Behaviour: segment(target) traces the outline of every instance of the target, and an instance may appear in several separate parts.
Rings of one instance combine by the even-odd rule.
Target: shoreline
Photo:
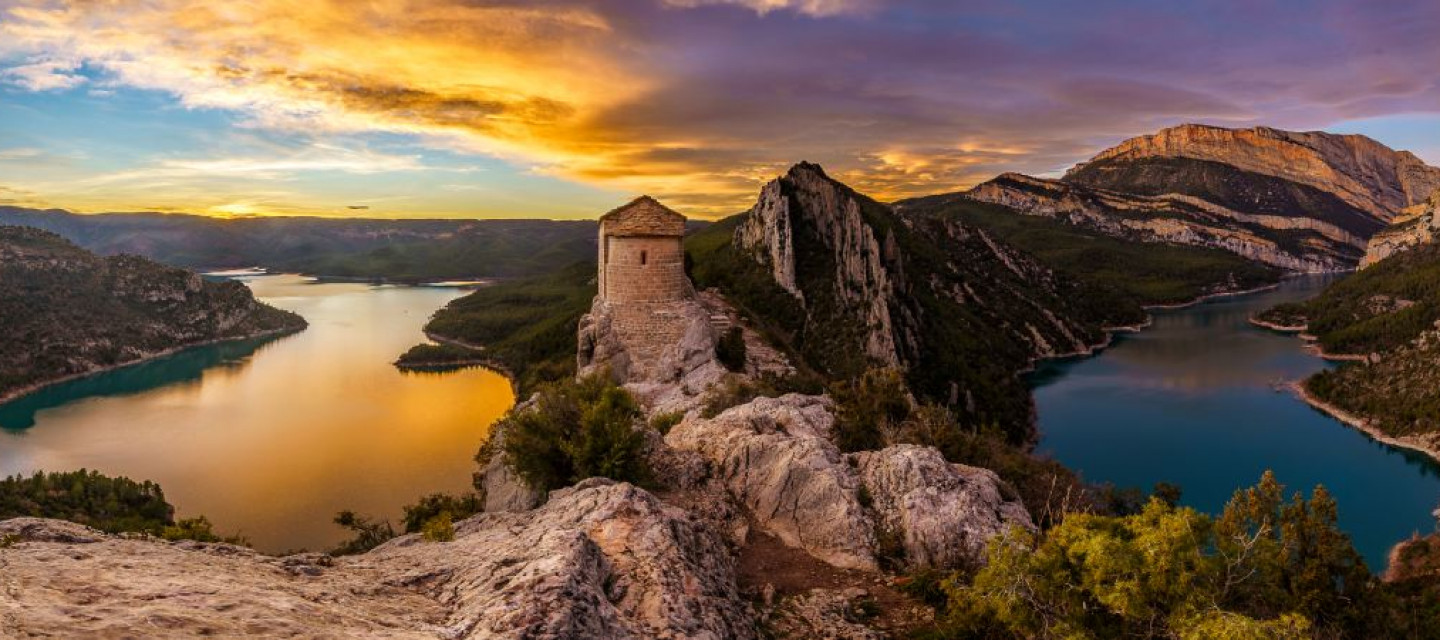
[[[458,368],[464,368],[478,366],[490,369],[500,374],[509,381],[513,395],[517,398],[516,402],[519,403],[519,390],[517,377],[502,363],[492,358],[481,357]],[[483,353],[485,350],[483,346],[477,345],[461,340],[447,337],[426,330],[422,332],[426,338],[437,343],[453,346],[465,349],[475,353]],[[398,362],[393,364],[402,370],[421,370],[399,366]]]
[[[1391,446],[1424,454],[1436,462],[1440,464],[1440,451],[1430,445],[1410,441],[1402,437],[1391,436],[1374,427],[1365,419],[1315,397],[1306,390],[1302,381],[1287,384],[1291,391],[1305,403],[1339,421],[1365,434],[1373,440]]]
[[[1247,319],[1250,324],[1262,329],[1286,335],[1292,335],[1299,338],[1305,343],[1302,348],[1313,355],[1327,361],[1336,362],[1363,362],[1368,360],[1368,356],[1357,354],[1339,354],[1327,352],[1320,346],[1318,337],[1307,333],[1308,325],[1281,325],[1263,320],[1253,316]]]
[[[1264,329],[1284,334],[1295,334],[1302,333],[1307,330],[1308,325],[1304,324],[1300,325],[1282,325],[1262,320],[1254,316],[1252,316],[1246,319],[1252,325]]]
[[[26,396],[56,385],[151,362],[191,349],[225,343],[289,335],[301,332],[308,328],[307,324],[297,328],[286,328],[257,332],[249,335],[212,339],[169,348],[164,350],[143,356],[135,360],[105,366],[87,371],[70,374],[61,377],[34,383],[0,394],[0,405],[19,400]]]
[[[1216,299],[1246,295],[1277,289],[1283,282],[1278,282],[1249,289],[1203,294],[1184,303],[1144,305],[1140,307],[1146,314],[1145,320],[1139,324],[1129,325],[1105,326],[1100,329],[1106,336],[1099,342],[1075,351],[1045,356],[1037,356],[1032,358],[1028,366],[1017,372],[1018,377],[1035,372],[1039,363],[1046,361],[1093,357],[1113,345],[1116,334],[1129,333],[1139,333],[1153,326],[1155,320],[1149,311],[1177,310],[1191,307]]]
[[[1364,362],[1368,360],[1367,356],[1355,354],[1335,354],[1327,352],[1314,340],[1307,340],[1304,349],[1317,357],[1327,361],[1336,362]]]
[[[1146,311],[1157,310],[1172,310],[1183,309],[1216,299],[1239,296],[1278,289],[1283,282],[1276,282],[1271,284],[1263,285],[1255,288],[1233,291],[1228,291],[1205,294],[1186,302],[1166,304],[1143,305],[1142,309]]]
[[[261,266],[229,268],[204,268],[180,267],[207,277],[225,278],[229,279],[264,276],[295,275],[313,279],[317,282],[326,283],[347,283],[381,285],[418,286],[432,286],[462,288],[477,288],[524,276],[489,276],[485,277],[469,276],[427,278],[399,278],[328,275],[283,269],[275,270]]]

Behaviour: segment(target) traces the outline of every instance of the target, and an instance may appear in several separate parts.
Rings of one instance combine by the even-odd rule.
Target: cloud
[[[96,175],[77,182],[84,186],[206,180],[221,178],[252,180],[283,181],[311,172],[335,172],[357,175],[368,175],[412,171],[435,171],[470,172],[469,167],[445,168],[426,166],[418,155],[397,155],[380,153],[366,149],[352,149],[323,144],[312,144],[288,151],[276,148],[266,155],[164,159],[136,168]]]
[[[27,190],[9,187],[0,184],[0,205],[39,208],[49,205],[36,194]]]
[[[884,200],[962,188],[1003,171],[1054,172],[1120,139],[1184,121],[1311,128],[1346,118],[1440,110],[1432,61],[1440,58],[1440,4],[1334,0],[1310,3],[1216,0],[1200,3],[935,1],[925,0],[575,0],[535,5],[512,0],[342,0],[215,2],[196,0],[14,0],[0,24],[0,61],[6,81],[39,92],[92,78],[105,90],[137,88],[168,92],[184,107],[232,111],[242,126],[318,139],[376,133],[410,135],[431,147],[503,158],[527,172],[631,192],[650,192],[691,213],[728,213],[744,208],[760,183],[799,159],[810,159]],[[314,151],[302,158],[224,157],[165,161],[125,178],[173,182],[198,176],[277,177],[313,170],[355,173],[414,170],[414,157],[357,157]]]
[[[71,89],[84,84],[87,80],[84,76],[74,73],[81,66],[78,62],[67,60],[54,60],[41,57],[30,62],[5,69],[0,76],[6,82],[31,91],[54,91]]]
[[[23,161],[30,161],[47,156],[43,150],[35,148],[9,148],[7,149],[0,149],[0,162]]]
[[[664,0],[665,4],[676,7],[691,8],[709,5],[732,5],[747,8],[754,11],[762,16],[773,11],[788,10],[812,16],[822,17],[844,14],[867,14],[879,9],[880,0]]]

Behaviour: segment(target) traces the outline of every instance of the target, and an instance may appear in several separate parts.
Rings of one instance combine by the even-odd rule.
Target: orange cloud
[[[1437,9],[1422,2],[1398,10],[1355,1],[1301,16],[1234,1],[1222,30],[1194,16],[1214,9],[1186,3],[965,2],[951,3],[859,0],[574,0],[540,3],[507,0],[7,0],[0,26],[0,83],[33,91],[62,91],[101,78],[91,95],[128,87],[167,91],[186,107],[230,110],[241,126],[293,132],[305,140],[369,133],[404,133],[436,148],[503,158],[522,171],[623,191],[651,193],[690,213],[721,214],[740,210],[752,200],[757,186],[797,160],[814,160],[878,198],[891,199],[963,188],[1004,171],[1053,172],[1125,137],[1185,121],[1301,127],[1322,126],[1342,117],[1434,110],[1440,90],[1418,81],[1436,52],[1433,36],[1413,25],[1433,24]],[[315,159],[279,165],[256,158],[211,158],[135,169],[159,180],[198,173],[258,175],[329,165],[339,171],[409,170],[393,158]],[[1351,52],[1377,50],[1385,46],[1384,64]]]
[[[755,140],[729,140],[713,131],[684,131],[662,116],[658,125],[623,120],[638,103],[653,111],[665,99],[663,74],[655,74],[652,55],[664,55],[614,29],[609,18],[583,6],[537,8],[452,1],[384,0],[362,3],[341,0],[214,2],[207,0],[133,0],[50,2],[21,2],[0,26],[0,53],[35,61],[9,71],[32,90],[73,87],[84,79],[71,73],[82,61],[111,73],[115,84],[171,92],[187,107],[228,109],[242,114],[242,125],[306,133],[395,132],[422,136],[435,146],[509,159],[535,172],[621,190],[656,193],[695,212],[728,213],[745,206],[756,186],[798,158],[752,153]],[[812,0],[793,4],[796,11],[825,15],[864,6],[856,2]],[[763,13],[790,3],[767,1],[744,3]]]

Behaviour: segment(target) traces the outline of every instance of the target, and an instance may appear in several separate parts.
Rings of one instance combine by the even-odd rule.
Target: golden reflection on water
[[[429,492],[468,490],[475,454],[491,426],[515,402],[508,380],[494,372],[478,368],[443,374],[405,374],[389,364],[405,349],[423,339],[421,328],[430,314],[463,291],[428,287],[376,287],[360,284],[315,284],[297,276],[268,276],[249,282],[257,295],[273,305],[300,313],[312,324],[305,332],[268,343],[240,363],[207,368],[198,380],[164,386],[133,395],[87,398],[37,413],[35,426],[25,431],[0,433],[0,473],[84,468],[159,482],[182,515],[206,514],[223,533],[239,532],[264,551],[329,548],[345,536],[330,520],[341,508],[397,520],[402,506]]]

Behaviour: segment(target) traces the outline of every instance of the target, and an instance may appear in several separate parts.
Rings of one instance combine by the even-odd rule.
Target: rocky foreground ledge
[[[453,543],[426,542],[414,535],[402,537],[361,556],[335,558],[317,553],[275,558],[236,546],[117,537],[64,521],[21,518],[0,522],[0,537],[7,541],[0,553],[0,628],[18,637],[193,637],[207,635],[294,636],[368,638],[756,638],[753,612],[737,591],[734,563],[724,541],[684,512],[629,484],[594,479],[555,493],[544,506],[530,513],[486,513],[458,523]]]
[[[552,493],[535,509],[519,502],[459,522],[452,542],[431,542],[409,534],[362,555],[333,558],[319,553],[274,558],[237,546],[111,536],[68,522],[23,518],[0,522],[0,627],[18,637],[179,637],[238,635],[369,638],[757,638],[772,621],[781,620],[800,638],[823,629],[833,637],[878,637],[874,631],[846,620],[845,602],[865,590],[831,585],[776,599],[770,584],[741,584],[736,567],[756,540],[771,541],[785,554],[879,582],[884,539],[893,540],[908,567],[950,568],[979,561],[987,541],[1013,527],[1031,528],[1029,515],[990,471],[948,463],[932,448],[902,445],[878,451],[842,455],[828,439],[833,420],[828,398],[792,394],[739,405],[711,419],[691,416],[654,444],[652,454],[667,487],[660,494],[598,477]]]

